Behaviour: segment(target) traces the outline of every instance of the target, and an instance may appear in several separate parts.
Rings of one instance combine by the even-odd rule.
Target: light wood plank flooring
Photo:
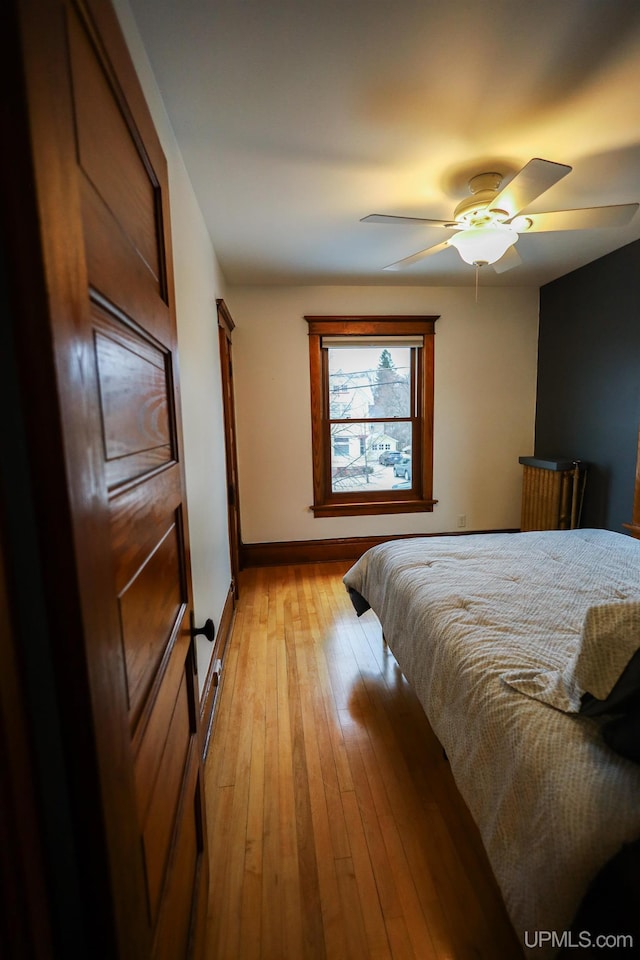
[[[508,920],[473,822],[453,783],[448,765],[414,694],[382,640],[380,627],[372,612],[357,620],[341,580],[348,563],[330,563],[245,571],[206,768],[211,875],[207,960],[368,960],[522,960],[521,948]]]

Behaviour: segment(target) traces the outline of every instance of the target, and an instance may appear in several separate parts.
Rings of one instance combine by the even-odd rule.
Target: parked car
[[[398,462],[394,463],[393,470],[394,476],[403,478],[407,481],[411,481],[412,475],[412,466],[411,459],[405,456]]]
[[[393,465],[402,460],[404,455],[398,451],[386,451],[381,453],[379,457],[379,463],[383,465]]]

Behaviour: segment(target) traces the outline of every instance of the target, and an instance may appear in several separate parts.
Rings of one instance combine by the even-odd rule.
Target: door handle
[[[191,628],[191,636],[194,638],[199,635],[204,635],[209,641],[213,643],[215,635],[215,629],[213,620],[209,618],[205,622],[204,626],[200,628],[193,626]]]

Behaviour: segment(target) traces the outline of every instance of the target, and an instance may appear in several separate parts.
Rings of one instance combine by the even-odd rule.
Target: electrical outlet
[[[457,524],[458,528],[465,528],[467,523],[467,518],[465,514],[462,514],[458,516]]]

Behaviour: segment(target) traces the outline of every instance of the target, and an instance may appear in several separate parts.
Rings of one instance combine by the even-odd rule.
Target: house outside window
[[[307,317],[310,355],[314,491],[313,511],[316,517],[424,511],[431,511],[435,502],[432,495],[433,457],[433,381],[435,317],[379,316],[363,317]]]
[[[336,437],[334,440],[334,445],[333,449],[335,457],[346,456],[347,458],[350,454],[349,447],[349,441],[347,437]]]

